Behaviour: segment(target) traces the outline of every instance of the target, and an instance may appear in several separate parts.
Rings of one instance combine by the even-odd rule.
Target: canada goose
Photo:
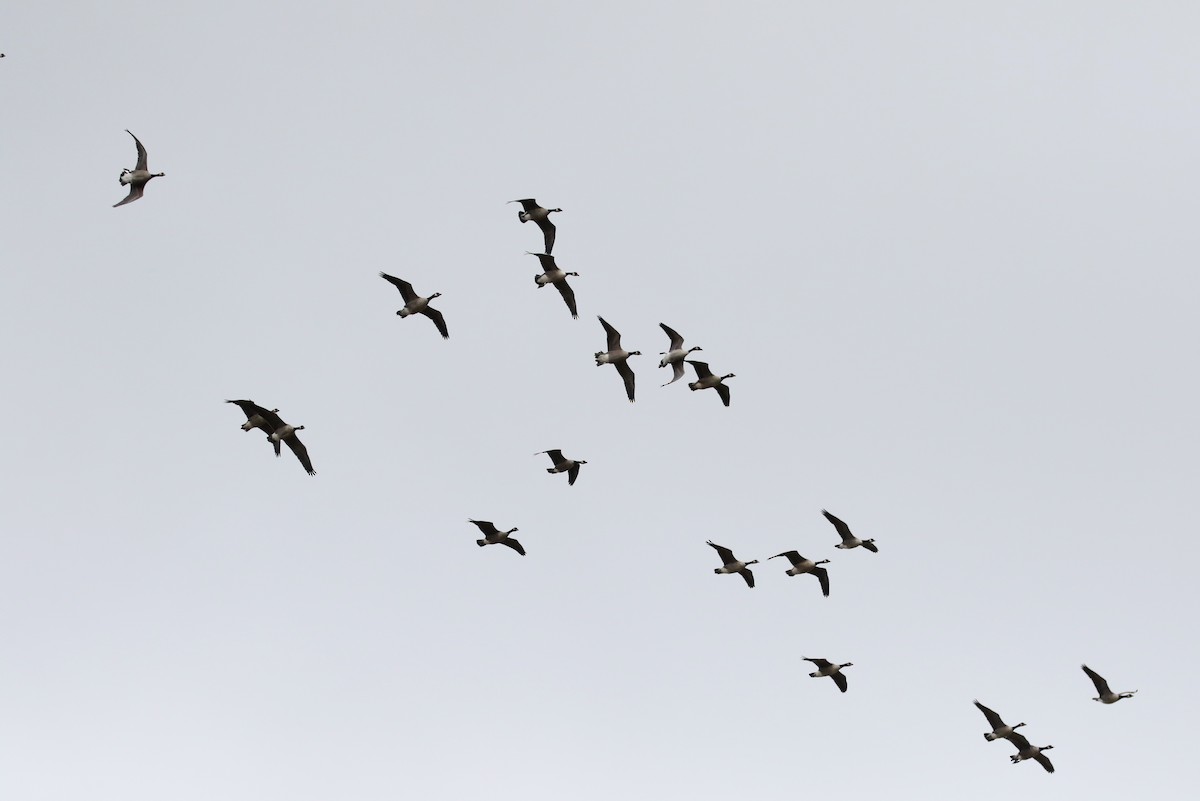
[[[599,319],[607,334],[607,342],[608,352],[595,352],[596,365],[613,364],[624,381],[629,402],[635,402],[635,377],[627,362],[628,357],[634,355],[641,355],[640,351],[627,352],[621,348],[621,335],[600,316]]]
[[[825,659],[810,658],[804,657],[803,660],[812,662],[818,669],[818,670],[809,674],[810,677],[831,677],[834,681],[842,693],[846,692],[848,688],[847,677],[841,673],[842,669],[853,665],[853,663],[848,663],[838,664],[832,663]]]
[[[1050,761],[1043,752],[1052,749],[1053,745],[1041,746],[1032,746],[1022,734],[1013,732],[1005,738],[1018,749],[1018,753],[1009,756],[1012,764],[1017,764],[1022,761],[1032,758],[1042,765],[1045,770],[1050,773],[1054,773],[1054,767]]]
[[[992,710],[978,702],[978,700],[974,700],[974,704],[984,715],[992,727],[992,731],[984,734],[985,739],[990,742],[999,739],[1006,738],[1015,732],[1016,729],[1026,725],[1024,722],[1010,726],[1004,723],[1000,716]]]
[[[566,272],[557,266],[554,257],[547,253],[528,253],[538,257],[544,272],[535,276],[535,282],[539,288],[552,284],[556,287],[562,296],[573,318],[578,317],[574,292],[566,280],[567,276],[579,276],[578,272]]]
[[[286,424],[273,432],[269,437],[270,441],[276,445],[281,441],[287,444],[301,463],[308,475],[316,475],[306,449],[297,436],[296,432],[304,430],[305,426],[294,426]]]
[[[522,204],[523,210],[518,213],[519,218],[522,223],[533,221],[540,227],[544,235],[544,251],[547,255],[551,253],[555,241],[556,231],[555,225],[548,218],[550,213],[562,212],[560,208],[548,209],[540,206],[534,198],[523,199],[510,201],[508,203],[517,202]]]
[[[118,207],[134,201],[142,197],[145,185],[154,177],[163,177],[166,173],[150,173],[147,164],[148,159],[146,150],[138,138],[126,129],[129,134],[133,137],[137,148],[138,159],[134,170],[124,169],[119,178],[120,185],[129,185],[130,189],[127,197],[113,206]]]
[[[484,535],[483,539],[475,540],[480,547],[492,544],[503,544],[518,552],[522,556],[526,555],[524,548],[517,540],[508,536],[519,530],[515,527],[507,531],[499,531],[492,522],[469,519],[468,522],[472,523],[477,526]]]
[[[687,359],[687,363],[692,365],[697,375],[697,381],[688,384],[689,388],[694,391],[710,388],[715,388],[720,396],[724,406],[729,407],[730,403],[730,392],[728,387],[724,385],[723,380],[736,376],[732,373],[717,377],[713,374],[706,363]]]
[[[438,291],[426,298],[417,295],[409,282],[381,272],[380,276],[395,286],[400,292],[406,305],[395,313],[403,318],[419,313],[428,317],[434,323],[444,339],[448,339],[448,331],[442,313],[429,306],[430,301],[442,295]]]
[[[842,542],[834,546],[840,549],[850,549],[861,546],[872,552],[877,553],[878,549],[874,544],[874,539],[861,540],[853,535],[846,523],[828,512],[822,509],[822,514],[834,525],[842,539]]]
[[[1095,686],[1099,696],[1092,699],[1106,704],[1112,704],[1124,698],[1131,698],[1138,690],[1116,693],[1111,691],[1105,679],[1085,665],[1081,666],[1083,670],[1091,679]]]
[[[269,432],[268,439],[274,447],[276,455],[280,456],[280,442],[288,445],[309,475],[315,475],[307,450],[296,435],[298,431],[304,430],[306,426],[294,426],[283,422],[274,411],[270,411],[258,406],[251,401],[226,401],[239,405],[247,415],[247,422],[241,427],[246,431],[256,428]]]
[[[248,432],[256,428],[260,429],[266,433],[268,441],[272,442],[277,456],[280,455],[280,443],[276,441],[271,441],[270,436],[276,430],[285,424],[278,415],[279,409],[266,410],[250,400],[227,400],[226,402],[238,405],[247,416],[247,421],[241,426],[242,430]]]
[[[694,351],[703,350],[698,345],[686,350],[683,349],[683,337],[664,323],[659,324],[670,339],[669,350],[662,353],[663,357],[660,361],[659,368],[671,366],[674,374],[672,379],[662,386],[666,386],[678,380],[684,376],[685,370],[683,362],[687,355]]]
[[[552,474],[556,473],[567,472],[569,477],[569,486],[574,484],[579,473],[580,465],[587,464],[587,460],[576,460],[564,458],[560,449],[553,449],[533,454],[536,455],[547,454],[551,459],[554,466],[546,471]]]
[[[736,559],[730,549],[716,544],[710,540],[706,543],[716,550],[724,566],[713,570],[715,574],[726,574],[739,573],[751,589],[755,586],[753,572],[748,569],[748,565],[756,564],[759,560],[753,560],[745,562]]]
[[[768,559],[787,557],[791,563],[793,567],[785,571],[787,575],[792,576],[808,573],[815,575],[818,579],[824,596],[829,597],[829,582],[827,569],[818,566],[828,563],[828,560],[815,561],[802,557],[797,551],[793,550],[778,554]]]

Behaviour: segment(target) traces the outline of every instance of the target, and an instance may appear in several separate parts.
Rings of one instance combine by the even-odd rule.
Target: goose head
[[[744,563],[747,566],[754,564],[758,564],[760,560],[754,559],[756,560],[751,560]]]
[[[576,464],[581,465],[589,463],[585,460],[576,460]]]
[[[564,275],[568,276],[572,276],[579,277],[580,273],[573,271],[568,272],[564,273]]]
[[[505,532],[503,532],[507,535],[514,533],[515,533],[519,530],[517,527],[513,527],[513,528]]]
[[[814,563],[815,565],[819,565],[829,563],[830,560],[826,559],[822,560],[821,560]]]
[[[844,663],[837,666],[839,670],[843,668],[853,666],[853,663]]]
[[[729,378],[736,377],[735,374],[730,373],[723,376],[721,376],[720,380],[723,381]]]
[[[150,175],[150,178],[157,177],[165,177],[165,173],[161,172],[159,173],[155,173]]]
[[[629,352],[628,356],[637,355],[642,355],[640,351],[632,351],[634,352]]]
[[[556,208],[552,209],[548,209],[548,212],[560,212],[563,210],[560,208]]]
[[[441,292],[435,292],[428,297],[427,300],[432,300],[441,296]]]
[[[687,353],[690,353],[689,354],[694,351],[699,351],[703,349],[699,346],[694,346],[688,350]]]

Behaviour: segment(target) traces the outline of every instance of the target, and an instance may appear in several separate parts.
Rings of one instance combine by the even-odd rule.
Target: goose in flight
[[[1010,755],[1010,759],[1013,765],[1028,759],[1035,759],[1048,773],[1053,773],[1055,769],[1051,762],[1043,752],[1052,749],[1052,745],[1038,747],[1031,745],[1027,739],[1020,733],[1014,732],[1005,737],[1019,750],[1016,754]]]
[[[697,380],[688,384],[689,388],[694,391],[710,388],[715,388],[720,396],[724,406],[729,407],[730,403],[730,392],[728,387],[723,383],[726,378],[736,377],[732,373],[721,376],[717,376],[712,373],[707,363],[687,359],[688,364],[692,365],[697,375]]]
[[[818,578],[824,597],[829,597],[829,581],[827,569],[819,566],[829,562],[829,560],[814,561],[803,557],[796,551],[792,550],[768,558],[770,559],[784,557],[788,558],[793,567],[785,571],[787,575],[793,576],[810,573]]]
[[[1024,722],[1016,724],[1011,726],[1006,724],[997,713],[975,700],[974,704],[984,715],[988,722],[992,727],[992,731],[984,734],[986,740],[990,742],[997,739],[1006,738],[1013,734],[1016,729],[1026,725]]]
[[[659,368],[671,366],[674,374],[672,379],[662,386],[666,386],[678,380],[684,376],[685,370],[683,363],[686,357],[693,351],[702,350],[698,345],[688,349],[683,349],[684,338],[664,323],[659,323],[660,326],[670,339],[668,351],[661,353],[663,357],[660,361]]]
[[[268,432],[268,440],[274,447],[276,455],[280,456],[280,443],[287,444],[309,475],[316,475],[306,448],[296,435],[298,431],[304,430],[306,426],[294,426],[286,423],[277,415],[276,411],[270,411],[248,400],[246,401],[226,401],[239,405],[247,416],[247,420],[242,427],[247,432],[255,427]]]
[[[146,150],[138,138],[126,129],[135,142],[137,150],[137,164],[133,170],[127,169],[122,170],[119,181],[122,186],[126,185],[130,187],[128,196],[113,206],[118,207],[134,201],[141,198],[146,184],[154,177],[163,177],[166,173],[150,173],[148,167],[148,158]]]
[[[533,221],[541,228],[544,236],[544,254],[550,254],[554,245],[556,233],[555,225],[549,220],[549,213],[562,212],[560,208],[547,209],[539,205],[534,198],[509,201],[509,203],[517,202],[522,204],[523,210],[518,213],[519,218],[522,223]]]
[[[492,544],[502,544],[511,548],[523,556],[527,555],[524,548],[515,538],[509,536],[519,529],[515,527],[507,531],[499,531],[491,521],[467,520],[478,527],[485,537],[475,540],[480,547]]]
[[[437,291],[427,298],[418,296],[409,282],[381,272],[378,274],[397,288],[405,302],[405,306],[395,313],[403,318],[411,315],[420,313],[431,319],[444,339],[448,339],[448,331],[442,313],[429,306],[430,301],[442,295]]]
[[[846,676],[841,672],[843,668],[854,665],[850,663],[835,664],[825,659],[804,657],[803,660],[812,662],[819,669],[809,674],[810,677],[831,677],[842,693],[847,691],[848,685]]]
[[[240,427],[247,432],[257,428],[265,432],[269,442],[271,433],[284,425],[283,421],[278,415],[279,409],[266,410],[250,400],[227,400],[226,402],[238,405],[246,416],[248,420]],[[277,456],[280,456],[280,443],[276,440],[273,444]]]
[[[607,342],[608,352],[595,352],[596,365],[613,364],[624,382],[628,399],[631,404],[635,399],[635,376],[627,362],[628,357],[635,355],[642,355],[640,351],[629,352],[621,348],[621,335],[601,317],[598,317],[607,335]]]
[[[874,543],[874,539],[861,540],[852,534],[847,524],[827,511],[822,509],[822,513],[835,527],[842,539],[842,542],[834,546],[840,549],[850,549],[861,546],[872,552],[877,553],[878,550]]]
[[[1091,679],[1099,695],[1091,700],[1099,701],[1104,704],[1112,704],[1124,698],[1131,698],[1138,690],[1115,693],[1111,691],[1106,680],[1085,664],[1081,666],[1083,670]]]
[[[560,449],[553,449],[533,454],[535,455],[548,454],[554,466],[551,468],[547,468],[547,472],[552,474],[556,473],[567,472],[569,477],[569,486],[574,485],[579,473],[580,465],[587,464],[587,460],[576,460],[565,458]]]
[[[713,570],[715,574],[728,574],[737,573],[741,575],[749,587],[753,588],[755,584],[753,572],[747,566],[758,563],[758,559],[745,562],[736,559],[730,549],[716,544],[711,540],[706,543],[716,550],[722,562],[722,567]]]
[[[558,267],[553,256],[548,253],[528,253],[537,256],[544,272],[535,276],[535,282],[539,288],[552,284],[556,287],[562,296],[573,318],[578,318],[574,292],[567,281],[567,276],[579,276],[578,272],[567,272]]]

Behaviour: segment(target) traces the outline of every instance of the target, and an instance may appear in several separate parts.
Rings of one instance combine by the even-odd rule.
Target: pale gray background
[[[1092,798],[1171,797],[1190,781],[1195,722],[1197,399],[1195,344],[1199,14],[1194,3],[502,3],[122,2],[11,2],[0,19],[2,146],[0,332],[4,358],[0,588],[0,797],[24,801],[490,799]],[[561,208],[556,256],[574,278],[582,317],[573,322],[554,290],[534,288],[540,233],[504,201],[529,196]],[[660,320],[676,327],[731,384],[734,406],[662,381]],[[709,537],[752,559],[791,549],[831,561],[831,598],[779,560],[757,567],[758,588],[718,575]],[[226,398],[252,398],[300,424],[319,476],[309,479],[287,450],[279,461]],[[1052,750],[1058,773],[1008,764],[1009,744],[984,742],[976,696]],[[638,403],[627,404],[614,369],[591,364],[603,343],[599,312],[637,349]],[[444,343],[428,320],[396,318],[400,299],[379,269],[436,292],[452,336]],[[138,203],[114,210],[135,151],[127,127],[146,143],[156,178]],[[529,555],[475,546],[470,516],[518,526]],[[880,554],[837,551],[824,506],[879,543]],[[809,677],[802,655],[851,661],[849,694]],[[1109,708],[1094,703],[1082,660],[1139,696]],[[533,452],[556,447],[589,462],[573,489]]]

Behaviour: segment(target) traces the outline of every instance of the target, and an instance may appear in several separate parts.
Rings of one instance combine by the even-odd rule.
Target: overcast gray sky
[[[1,334],[5,356],[0,457],[0,797],[24,801],[305,801],[399,799],[788,799],[803,796],[1023,799],[1170,797],[1191,783],[1196,659],[1196,229],[1200,11],[1190,2],[557,3],[59,2],[12,3],[0,14]],[[533,281],[542,237],[504,201],[531,196],[560,208],[555,256],[575,277],[580,319]],[[732,388],[732,403],[664,381],[662,321],[680,331]],[[272,451],[224,398],[252,398],[300,425],[318,476]],[[831,598],[778,560],[756,566],[757,588],[718,575],[710,538],[750,560],[792,549],[830,562]],[[1050,751],[1058,773],[1008,763],[1009,743],[985,743],[977,697]],[[451,336],[444,342],[428,320],[396,318],[401,301],[381,269],[439,297]],[[638,377],[638,403],[627,403],[616,371],[591,359],[605,344],[597,313],[621,330]],[[118,209],[118,173],[136,160],[127,127],[145,143],[156,178],[140,201]],[[476,544],[470,517],[518,527],[529,556]],[[810,677],[805,655],[850,662],[848,694]],[[1079,665],[1084,661],[1137,698],[1102,707]],[[588,461],[575,487],[546,472],[548,447]],[[825,507],[881,549],[839,551]]]

